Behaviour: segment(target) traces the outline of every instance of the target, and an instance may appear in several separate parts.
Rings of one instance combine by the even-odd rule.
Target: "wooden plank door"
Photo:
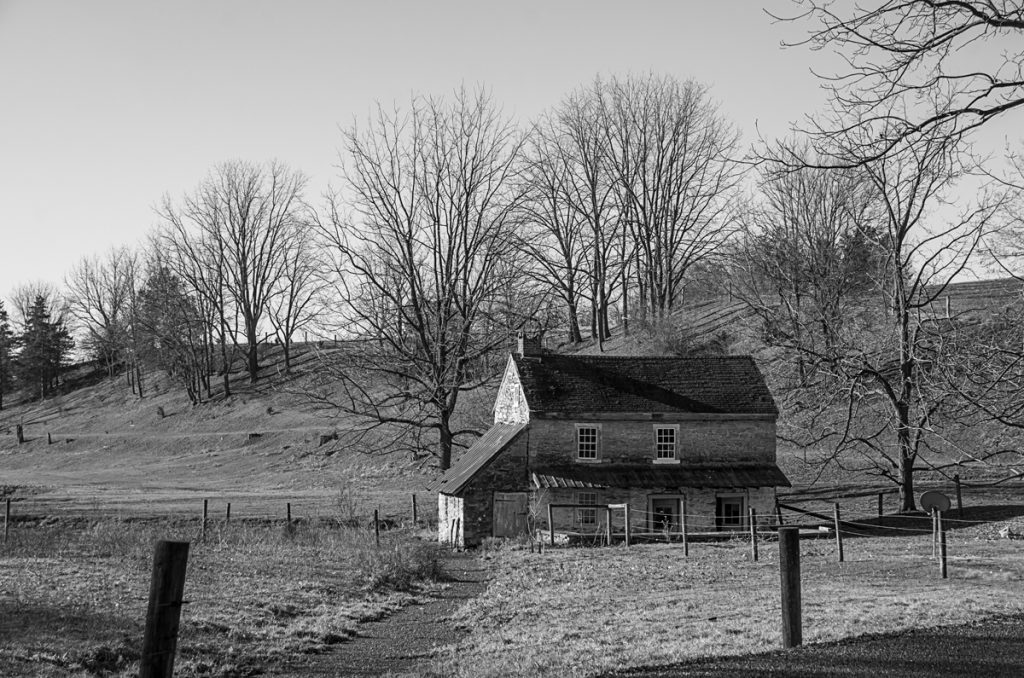
[[[494,492],[493,537],[513,537],[528,533],[529,529],[528,520],[528,495],[524,492]]]

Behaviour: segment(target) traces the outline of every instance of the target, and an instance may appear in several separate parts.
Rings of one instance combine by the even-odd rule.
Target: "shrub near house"
[[[432,486],[439,492],[439,540],[464,546],[477,544],[487,536],[512,536],[531,530],[531,515],[536,527],[562,533],[604,532],[610,514],[614,529],[622,530],[623,513],[584,508],[588,505],[628,504],[633,532],[679,532],[685,512],[689,531],[744,529],[751,506],[762,516],[774,508],[776,487],[791,485],[776,464],[776,422],[778,411],[754,360],[746,355],[689,358],[551,355],[521,338],[518,349],[509,359],[494,407],[494,426]],[[580,505],[554,511],[554,526],[547,525],[547,505]]]

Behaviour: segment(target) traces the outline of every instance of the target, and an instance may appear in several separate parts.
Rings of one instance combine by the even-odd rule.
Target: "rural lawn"
[[[492,580],[486,592],[457,612],[458,621],[471,631],[461,643],[437,651],[432,669],[436,676],[581,676],[634,666],[660,665],[708,656],[739,655],[777,649],[781,646],[778,554],[776,543],[762,544],[759,561],[752,562],[747,542],[693,543],[686,558],[680,545],[650,544],[631,547],[552,549],[540,554],[524,549],[501,548],[482,555],[491,562]],[[837,563],[834,542],[826,539],[802,540],[803,636],[807,644],[867,634],[961,623],[992,615],[1024,612],[1024,541],[1000,539],[997,532],[1008,524],[1021,533],[1024,527],[1011,520],[965,525],[949,533],[949,579],[941,580],[929,535],[868,537],[846,540],[844,563]]]

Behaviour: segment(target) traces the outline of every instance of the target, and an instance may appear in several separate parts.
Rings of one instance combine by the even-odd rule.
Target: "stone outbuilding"
[[[791,485],[776,463],[776,405],[758,368],[750,356],[721,356],[689,358],[558,355],[542,351],[521,340],[517,351],[510,356],[495,403],[493,425],[431,488],[438,491],[439,541],[474,546],[487,537],[510,537],[549,529],[562,536],[604,534],[610,522],[614,532],[623,531],[627,503],[631,533],[672,536],[686,528],[689,533],[747,529],[750,507],[763,517],[774,511],[776,487]]]

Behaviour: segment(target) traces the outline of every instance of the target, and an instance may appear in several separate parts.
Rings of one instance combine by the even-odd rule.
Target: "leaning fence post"
[[[380,534],[379,513],[379,509],[374,509],[374,520],[375,540],[376,546],[379,547],[380,545]]]
[[[173,674],[173,668],[184,586],[189,542],[158,541],[155,548],[152,578],[140,666],[139,678],[170,678]]]
[[[416,494],[412,494],[411,497],[412,521],[414,526],[418,524],[418,518],[417,501]]]
[[[775,510],[777,521],[777,527],[783,526],[783,519],[781,506],[776,502],[775,506]]]
[[[842,536],[840,526],[840,509],[839,504],[837,501],[834,505],[834,524],[836,536],[836,540],[838,555],[838,562],[844,562],[844,554]]]
[[[757,562],[758,560],[757,526],[756,523],[756,509],[750,506],[749,510],[750,532],[752,561]]]
[[[791,648],[802,645],[801,602],[800,550],[799,543],[799,527],[784,527],[779,530],[779,553],[781,588],[782,634],[783,648]]]
[[[947,579],[947,551],[946,536],[943,523],[941,511],[937,511],[937,516],[939,539],[940,573],[942,579]]]

